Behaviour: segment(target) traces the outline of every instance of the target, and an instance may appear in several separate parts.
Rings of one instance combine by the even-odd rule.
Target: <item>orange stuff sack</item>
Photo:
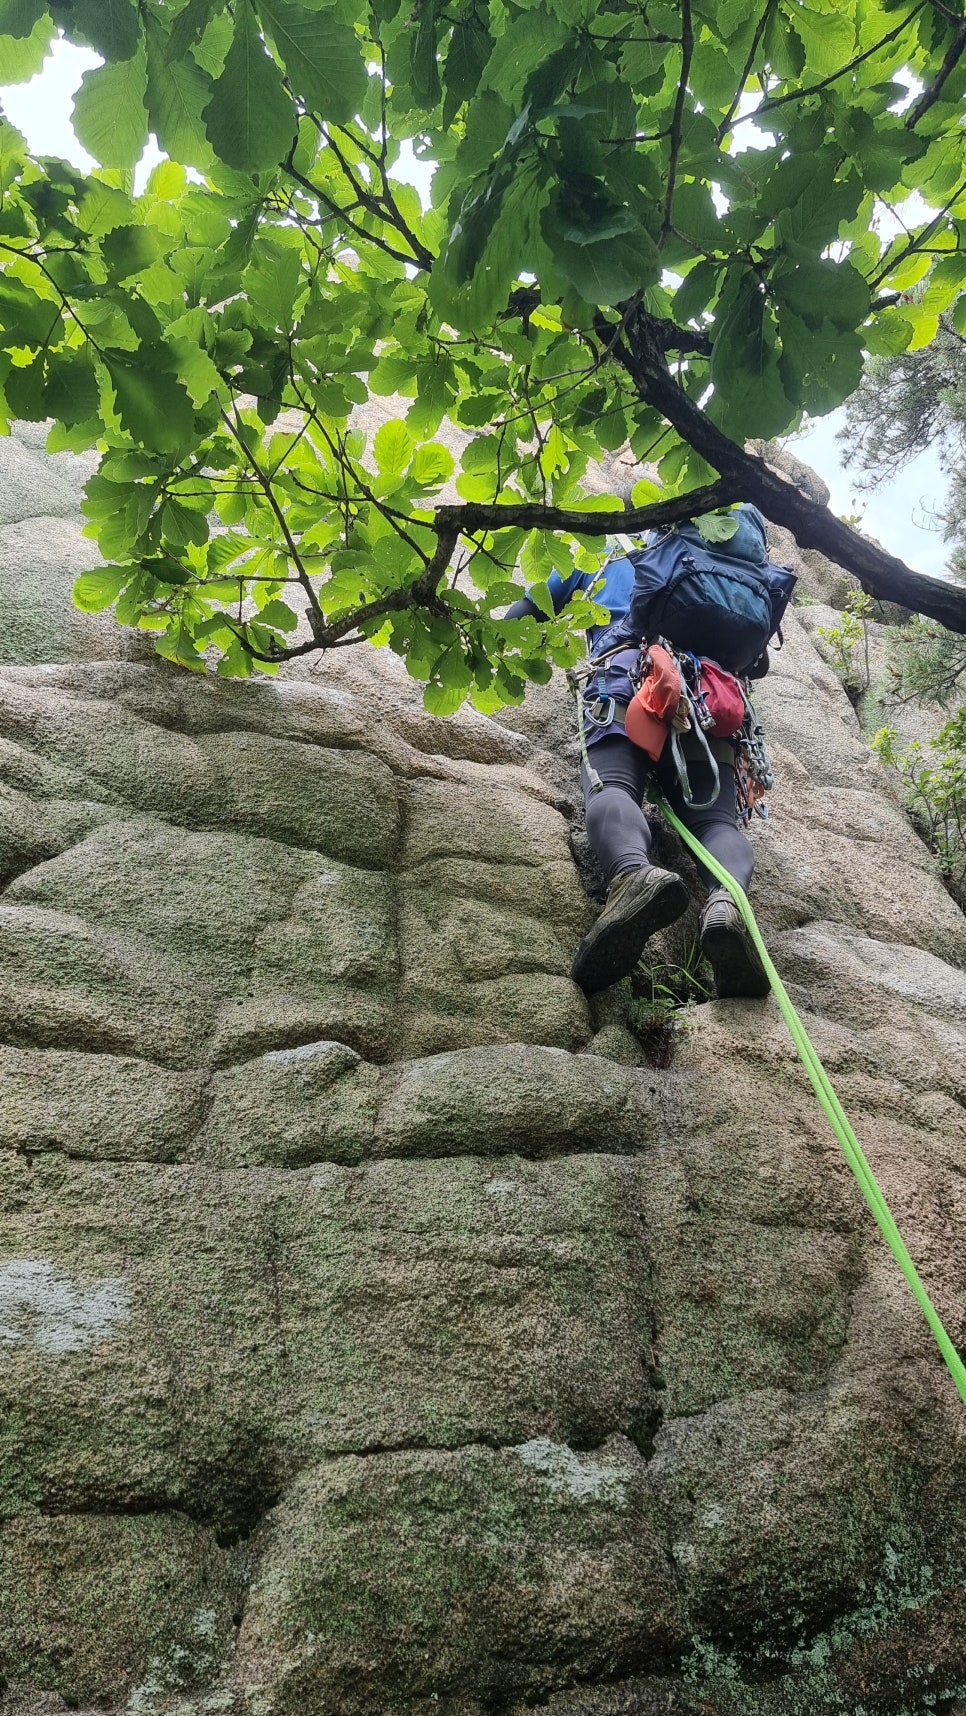
[[[680,672],[673,658],[662,647],[655,645],[647,652],[644,682],[625,711],[625,730],[628,738],[657,762],[662,754],[673,719],[677,714],[684,692]]]

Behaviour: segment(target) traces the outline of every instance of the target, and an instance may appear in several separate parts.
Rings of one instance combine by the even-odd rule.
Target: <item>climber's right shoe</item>
[[[711,891],[702,910],[700,922],[700,943],[702,952],[712,966],[718,998],[761,997],[769,994],[770,983],[757,950],[736,903],[727,888],[719,887]]]
[[[653,866],[621,873],[611,884],[604,909],[578,948],[571,972],[574,981],[587,993],[594,993],[617,982],[633,970],[650,935],[676,920],[688,907],[688,892],[678,875]]]

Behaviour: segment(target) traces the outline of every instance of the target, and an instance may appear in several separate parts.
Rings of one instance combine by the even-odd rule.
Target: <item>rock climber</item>
[[[583,699],[584,744],[581,771],[588,839],[607,884],[606,904],[578,949],[572,968],[573,979],[589,994],[605,988],[632,972],[650,935],[681,917],[690,899],[679,875],[651,863],[652,829],[641,806],[648,781],[654,778],[675,813],[745,890],[754,870],[753,846],[736,824],[735,743],[712,737],[705,747],[693,732],[683,733],[680,743],[694,804],[687,803],[667,745],[656,762],[625,734],[625,713],[634,693],[627,669],[639,657],[642,566],[649,550],[611,560],[600,573],[551,574],[546,585],[556,614],[577,594],[593,593],[593,600],[608,611],[608,621],[587,632],[590,662],[608,652],[624,635],[628,648],[610,660],[595,701],[593,677]],[[699,864],[708,893],[700,915],[700,945],[712,968],[719,998],[767,995],[770,986],[753,942],[730,894]],[[739,506],[735,542],[725,544],[736,567],[750,556],[760,567],[768,567],[764,520],[753,506]],[[778,627],[769,624],[757,659],[742,665],[743,677],[761,678],[768,669],[767,637]],[[548,618],[529,593],[509,607],[505,618]],[[674,642],[712,656],[707,640],[689,645],[678,635]],[[794,580],[787,579],[777,609],[783,610]],[[715,797],[711,751],[721,785]],[[714,548],[720,566],[721,546]]]

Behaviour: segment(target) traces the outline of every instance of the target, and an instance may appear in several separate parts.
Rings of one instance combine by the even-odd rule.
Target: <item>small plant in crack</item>
[[[702,954],[699,939],[695,935],[686,945],[678,962],[645,955],[623,985],[625,1007],[629,1025],[641,1043],[649,1064],[663,1068],[671,1065],[678,1035],[687,1027],[689,1010],[695,1005],[712,999],[714,992],[710,970]]]
[[[860,590],[852,592],[847,601],[838,627],[818,627],[818,635],[826,643],[830,664],[841,680],[851,703],[856,707],[871,684],[868,625],[873,605],[872,597]]]

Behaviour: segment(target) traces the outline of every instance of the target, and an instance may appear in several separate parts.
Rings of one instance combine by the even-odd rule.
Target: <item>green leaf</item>
[[[232,43],[204,113],[208,139],[218,157],[234,168],[250,171],[273,168],[285,158],[296,133],[296,112],[283,85],[281,72],[263,46],[251,0],[236,0]]]
[[[259,622],[286,632],[295,630],[298,624],[298,616],[284,601],[277,599],[272,599],[259,613]]]
[[[750,437],[768,438],[787,429],[795,411],[786,394],[780,370],[775,327],[756,276],[746,274],[730,313],[724,318],[715,336],[709,372],[715,389],[709,412],[733,439],[742,441]]]
[[[47,298],[42,298],[8,272],[1,272],[0,277],[0,344],[9,347],[41,345],[49,340],[60,316],[59,305]]]
[[[169,357],[163,348],[152,350],[142,346],[136,354],[105,351],[102,356],[114,391],[116,408],[122,427],[141,445],[161,451],[176,451],[191,437],[194,422],[192,405],[187,393],[167,368]]]
[[[206,167],[211,162],[212,153],[205,129],[203,113],[212,93],[212,81],[188,50],[178,58],[169,58],[169,43],[154,14],[149,12],[147,24],[147,70],[146,101],[150,124],[162,149],[175,161],[189,166]]]
[[[731,511],[718,511],[696,517],[694,522],[701,536],[710,543],[729,541],[737,532],[739,525],[738,515]]]
[[[781,374],[786,391],[794,403],[815,414],[823,414],[841,404],[857,387],[862,377],[863,360],[861,339],[855,331],[838,327],[827,321],[816,326],[807,324],[788,309],[782,307],[779,318],[782,341]]]
[[[448,480],[453,472],[455,463],[453,455],[448,448],[437,443],[427,443],[417,447],[411,463],[411,474],[414,480],[422,486],[437,487]]]
[[[466,700],[472,684],[472,677],[467,673],[464,681],[455,680],[451,683],[434,682],[426,685],[423,695],[424,706],[429,713],[441,717],[453,716],[461,707]]]
[[[869,352],[876,355],[896,355],[908,348],[913,332],[911,324],[894,308],[890,307],[878,313],[869,325],[863,329],[863,339]]]
[[[391,421],[382,425],[375,435],[372,449],[381,475],[392,476],[401,474],[408,464],[414,447],[414,439],[405,424],[399,421]]]
[[[85,193],[80,202],[78,218],[81,225],[92,237],[100,237],[119,226],[133,224],[136,212],[133,201],[122,192],[97,180],[91,180]]]
[[[74,583],[72,594],[74,605],[83,612],[92,613],[102,611],[113,604],[122,590],[131,580],[134,568],[128,566],[110,566],[83,573]]]
[[[562,241],[551,245],[554,263],[579,295],[589,303],[599,305],[617,305],[658,279],[660,274],[660,256],[648,232],[641,230],[598,243],[579,245]]]
[[[804,46],[808,68],[813,77],[819,78],[838,73],[851,59],[855,42],[855,17],[830,8],[812,8],[804,4],[791,5],[789,0],[785,0],[787,11]]]
[[[215,14],[224,11],[226,0],[189,0],[173,20],[167,52],[172,62],[182,59],[204,33]]]
[[[18,38],[24,38],[30,35],[39,20],[47,10],[46,0],[0,0],[0,35]]]
[[[14,34],[0,34],[0,85],[24,83],[33,78],[41,69],[45,60],[50,52],[55,32],[54,20],[43,10],[28,35],[21,36]]]
[[[358,113],[364,99],[368,78],[360,40],[356,33],[329,10],[313,10],[289,0],[258,0],[261,19],[270,32],[293,89],[320,117],[340,124],[350,120]]]
[[[431,0],[423,0],[416,17],[416,28],[411,34],[410,57],[410,75],[413,91],[418,100],[428,107],[433,107],[439,100],[441,89],[437,56],[437,24],[435,7]]]
[[[88,44],[110,62],[130,59],[137,51],[140,34],[136,0],[68,0],[55,0],[54,8],[58,22],[62,24],[71,39]]]
[[[151,229],[141,226],[119,226],[111,230],[102,240],[101,249],[110,279],[123,281],[140,274],[153,264],[160,253],[160,244],[156,233]]]
[[[445,62],[444,79],[446,94],[443,115],[443,125],[448,126],[463,103],[476,93],[484,69],[493,47],[493,39],[474,15],[458,22],[454,28]]]
[[[78,140],[103,167],[133,167],[139,160],[147,141],[148,129],[145,106],[146,56],[143,49],[130,58],[89,71],[84,74],[73,108],[73,125]]]
[[[99,396],[96,377],[88,353],[73,353],[60,356],[49,364],[44,397],[44,416],[54,418],[67,426],[86,422],[98,412]]]
[[[811,258],[792,265],[783,264],[772,272],[771,281],[776,296],[808,325],[817,326],[826,320],[843,329],[855,328],[868,315],[871,299],[867,283],[849,261],[836,262],[819,258]]]

